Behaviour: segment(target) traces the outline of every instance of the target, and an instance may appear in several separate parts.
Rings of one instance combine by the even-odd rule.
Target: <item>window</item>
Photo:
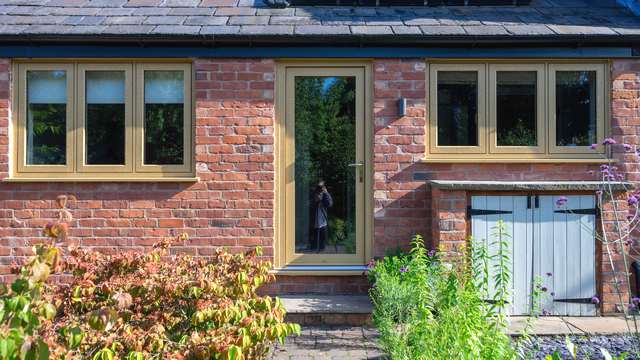
[[[472,63],[435,63],[429,65],[430,113],[427,160],[452,159],[471,160],[494,159],[510,159],[514,161],[529,159],[593,159],[602,155],[590,148],[591,144],[601,142],[605,136],[604,75],[605,64],[559,64],[521,63],[517,64],[495,63],[484,64]]]
[[[431,153],[452,153],[479,154],[486,151],[485,136],[483,129],[485,129],[485,71],[483,66],[471,64],[467,65],[438,64],[431,66],[430,75],[432,80],[430,88],[431,98],[431,109],[436,109],[433,113],[432,119],[434,124],[434,130],[431,134]]]
[[[149,178],[189,178],[193,176],[191,161],[191,72],[189,64],[97,63],[21,63],[17,65],[18,78],[16,82],[17,96],[17,156],[15,178],[112,179],[131,180]]]

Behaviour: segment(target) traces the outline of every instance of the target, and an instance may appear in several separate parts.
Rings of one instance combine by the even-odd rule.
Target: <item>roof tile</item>
[[[345,35],[350,35],[351,33],[349,26],[341,25],[295,25],[295,34],[302,35],[324,35],[328,34]]]
[[[200,33],[201,27],[199,26],[175,25],[159,25],[153,29],[153,34],[170,34],[191,35],[195,35]]]
[[[229,17],[225,16],[189,16],[184,23],[186,25],[225,25],[227,22]]]
[[[226,35],[235,34],[239,33],[240,29],[240,26],[202,26],[200,33],[200,34],[205,35]]]
[[[381,35],[394,34],[390,26],[351,26],[351,32],[356,35]]]
[[[40,34],[51,35],[64,34],[137,36],[154,34],[167,36],[176,35],[206,36],[213,35],[307,35],[344,36],[353,34],[360,37],[388,35],[401,35],[405,37],[469,36],[539,36],[551,38],[561,36],[607,36],[637,35],[640,31],[640,19],[612,0],[533,0],[529,6],[401,7],[300,6],[281,9],[268,8],[263,0],[0,0],[0,35]]]
[[[293,26],[287,25],[244,25],[240,27],[240,34],[261,35],[268,34],[287,35],[291,35],[294,33]]]
[[[229,19],[229,25],[264,25],[268,24],[270,17],[268,16],[231,16]]]
[[[465,35],[466,33],[462,26],[454,25],[436,25],[434,26],[420,26],[421,31],[422,29],[423,34],[432,36],[441,35]]]

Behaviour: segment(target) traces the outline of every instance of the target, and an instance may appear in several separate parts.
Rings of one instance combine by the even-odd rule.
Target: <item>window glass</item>
[[[184,160],[184,73],[180,71],[154,71],[144,71],[144,163],[151,165],[176,165],[183,164]]]
[[[537,117],[536,110],[537,106],[536,92],[537,94],[537,73],[534,71],[498,71],[496,74],[496,104],[497,146],[537,146],[537,133],[536,129]]]
[[[478,146],[478,73],[474,71],[440,71],[437,76],[437,111],[438,127],[437,142],[439,146]]]
[[[26,153],[26,163],[30,165],[66,165],[66,141],[67,131],[66,127],[67,103],[67,75],[65,70],[56,70],[54,71],[28,71],[26,75],[27,83],[27,113],[26,136],[27,140]]]
[[[556,137],[555,141],[557,146],[588,146],[597,142],[597,136],[596,132],[597,124],[596,99],[596,71],[556,71],[556,86],[555,90],[556,94]]]
[[[87,164],[125,164],[125,71],[86,71],[86,158]]]
[[[335,77],[295,76],[295,241],[296,253],[351,254],[356,253],[356,202],[355,173],[360,170],[352,166],[356,161],[356,78],[351,76]]]

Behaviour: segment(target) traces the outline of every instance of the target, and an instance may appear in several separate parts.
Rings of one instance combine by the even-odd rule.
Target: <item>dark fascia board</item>
[[[69,44],[0,44],[0,57],[11,58],[123,58],[131,57],[142,58],[194,58],[199,57],[222,58],[242,57],[247,58],[442,58],[503,58],[516,59],[534,58],[538,59],[557,58],[625,58],[634,56],[631,46],[606,47],[602,46],[593,46],[571,47],[567,46],[489,47],[466,47],[444,46],[416,47],[348,47],[272,46],[268,47],[230,46],[213,47],[209,46],[173,46],[159,45],[132,46],[128,44],[89,44],[85,45]]]
[[[288,46],[322,46],[328,43],[344,46],[420,46],[438,44],[453,44],[457,45],[480,44],[517,44],[521,45],[536,44],[560,44],[564,45],[605,44],[613,46],[640,42],[640,35],[593,35],[565,34],[543,35],[394,35],[355,35],[351,34],[337,35],[311,35],[231,34],[210,35],[164,34],[20,34],[16,35],[0,34],[0,42],[15,43],[120,43],[149,44],[196,43],[200,45],[217,46],[269,46],[273,45]]]
[[[329,38],[322,36],[179,36],[139,35],[58,36],[41,35],[12,37],[0,35],[0,56],[15,58],[57,58],[68,57],[91,58],[134,57],[147,58],[226,57],[315,58],[392,58],[403,57],[426,58],[616,58],[637,56],[633,45],[640,43],[640,37],[604,36],[484,36],[480,37],[460,36],[356,36],[348,35]]]

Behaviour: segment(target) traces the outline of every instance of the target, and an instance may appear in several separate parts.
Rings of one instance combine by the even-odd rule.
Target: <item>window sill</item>
[[[485,163],[489,164],[504,163],[553,163],[551,164],[560,163],[585,163],[600,164],[617,162],[615,159],[603,158],[511,158],[490,157],[486,158],[425,158],[419,161],[422,163]]]
[[[116,177],[112,178],[106,177],[11,177],[3,179],[2,182],[13,183],[24,183],[47,182],[58,182],[62,183],[64,182],[68,183],[75,182],[159,182],[194,183],[200,181],[199,177],[128,177],[125,176],[121,177]]]

